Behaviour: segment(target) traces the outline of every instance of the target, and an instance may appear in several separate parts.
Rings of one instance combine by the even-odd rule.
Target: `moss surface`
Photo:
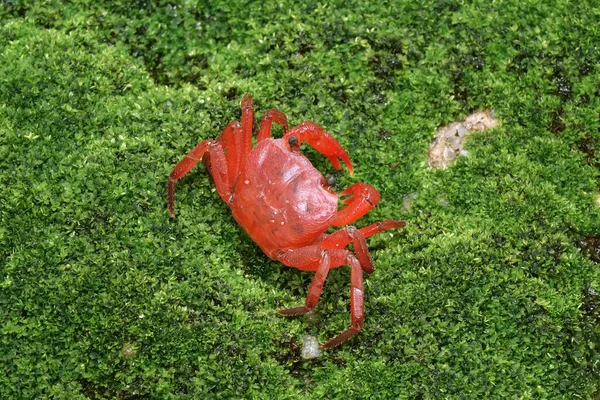
[[[51,398],[503,398],[598,398],[600,328],[599,209],[596,199],[600,184],[600,9],[588,1],[525,1],[347,2],[178,2],[0,1],[0,247],[0,399]],[[279,317],[275,309],[302,304],[311,276],[269,260],[236,224],[201,166],[178,183],[178,219],[168,218],[165,184],[173,165],[200,140],[216,137],[228,122],[239,117],[239,101],[246,92],[253,93],[258,114],[273,106],[286,112],[293,125],[308,118],[327,128],[347,149],[357,172],[339,174],[339,190],[356,181],[366,181],[381,190],[382,201],[358,226],[391,217],[407,219],[407,228],[368,239],[377,269],[366,281],[366,324],[359,336],[314,360],[300,359],[301,337],[310,332],[322,342],[348,326],[348,270],[332,270],[315,315],[309,319]],[[469,152],[444,171],[426,168],[428,146],[438,127],[487,107],[494,109],[501,126],[471,135],[466,147]],[[325,174],[334,169],[313,151],[305,151]]]

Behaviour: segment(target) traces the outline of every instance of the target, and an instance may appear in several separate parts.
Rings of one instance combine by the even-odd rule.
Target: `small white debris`
[[[316,337],[309,335],[305,335],[303,339],[303,343],[301,353],[302,359],[311,359],[319,357],[321,355],[321,351]]]
[[[493,111],[488,109],[483,112],[477,112],[470,115],[463,121],[459,122],[455,122],[443,127],[438,128],[436,135],[429,148],[429,156],[428,165],[432,168],[447,168],[450,162],[460,155],[465,156],[469,153],[463,149],[465,139],[471,131],[480,131],[498,126],[498,121],[495,117]]]
[[[247,186],[250,182],[249,180],[245,180],[244,182]]]

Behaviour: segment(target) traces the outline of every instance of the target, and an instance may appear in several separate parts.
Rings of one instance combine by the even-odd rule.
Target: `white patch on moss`
[[[316,337],[309,335],[305,335],[303,339],[303,343],[301,353],[302,359],[310,359],[319,357],[321,355],[321,351]]]
[[[464,156],[468,154],[463,148],[465,139],[471,131],[480,131],[498,126],[498,121],[494,116],[492,111],[486,110],[483,112],[477,112],[470,115],[463,121],[458,122],[454,122],[446,126],[438,128],[435,138],[429,147],[429,153],[428,166],[431,168],[447,168],[450,162],[460,155]]]

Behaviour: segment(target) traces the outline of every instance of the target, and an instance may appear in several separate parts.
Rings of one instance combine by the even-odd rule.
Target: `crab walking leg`
[[[230,122],[225,128],[217,140],[222,147],[227,161],[227,169],[229,177],[230,191],[233,191],[241,171],[252,148],[252,133],[254,122],[254,113],[252,96],[248,94],[242,99],[241,108],[242,122],[234,121]],[[203,163],[212,176],[212,167],[209,158],[204,156]]]
[[[207,152],[210,156],[212,175],[217,191],[222,199],[229,205],[231,194],[227,169],[227,162],[221,144],[216,141],[210,140],[205,140],[192,149],[174,168],[170,174],[167,187],[168,201],[168,208],[171,216],[175,217],[175,183],[186,175],[201,159]]]
[[[355,234],[348,233],[348,228],[354,228],[352,227],[346,227],[328,235],[318,243],[318,245],[328,249],[342,249],[352,242],[353,242]],[[404,227],[407,224],[402,220],[396,220],[388,219],[369,225],[369,226],[358,229],[358,231],[365,239],[384,231],[387,230]],[[355,252],[358,245],[354,242]]]
[[[329,340],[320,347],[325,349],[335,347],[341,344],[348,339],[360,332],[364,322],[364,298],[363,277],[360,263],[354,255],[348,251],[345,251],[346,255],[345,260],[337,260],[333,256],[331,261],[333,265],[340,264],[349,264],[351,269],[350,305],[351,319],[351,327],[337,336]]]
[[[308,290],[304,306],[277,310],[280,315],[292,316],[304,314],[315,308],[320,298],[324,284],[331,266],[330,261],[330,257],[327,251],[321,250],[321,258]]]
[[[405,227],[406,221],[402,220],[398,220],[386,219],[388,220],[381,221],[359,229],[362,234],[367,238],[386,230]]]
[[[254,126],[256,125],[254,111],[252,95],[246,93],[241,102],[241,134],[238,135],[237,141],[239,148],[240,160],[239,167],[236,171],[235,179],[237,178],[239,173],[245,164],[248,155],[252,149],[252,134]]]
[[[257,141],[259,142],[270,137],[272,124],[274,122],[282,126],[283,127],[284,135],[288,130],[288,123],[286,115],[282,112],[276,109],[269,109],[264,113],[262,118],[259,132],[257,137]]]
[[[230,191],[233,191],[237,178],[242,168],[242,158],[244,150],[242,141],[243,137],[242,131],[242,127],[238,121],[233,121],[227,125],[221,134],[217,139],[217,142],[221,145],[225,155],[229,180],[229,185]],[[204,164],[212,176],[212,168],[210,159],[206,156],[202,158]]]
[[[278,256],[278,260],[286,265],[303,270],[314,270],[317,262],[316,273],[309,288],[304,306],[278,310],[281,315],[291,316],[303,314],[313,309],[317,304],[322,293],[322,289],[329,270],[345,265],[349,265],[351,270],[350,306],[351,312],[351,327],[320,347],[329,348],[337,346],[358,333],[363,325],[364,319],[363,278],[361,265],[359,261],[349,250],[341,249],[324,250],[320,245],[312,245],[300,249],[287,251]]]
[[[339,226],[346,225],[360,218],[370,211],[380,200],[380,193],[372,186],[361,182],[357,182],[340,193],[340,196],[352,195],[340,201],[347,206],[346,207],[338,211],[335,218],[332,223],[333,226]]]
[[[282,137],[289,143],[293,150],[303,142],[307,142],[311,146],[320,153],[327,157],[335,169],[339,170],[341,166],[339,158],[345,163],[351,175],[353,172],[353,168],[346,152],[336,139],[326,132],[323,128],[311,121],[304,121],[299,125],[291,129]]]
[[[368,273],[372,273],[374,270],[374,265],[368,249],[365,237],[358,229],[353,226],[349,226],[339,230],[328,236],[317,244],[328,249],[335,249],[339,248],[342,249],[352,242],[354,246],[354,251],[360,263],[363,270]]]

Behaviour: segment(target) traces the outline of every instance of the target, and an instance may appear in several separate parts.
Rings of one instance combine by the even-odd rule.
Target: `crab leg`
[[[281,315],[292,316],[307,313],[316,306],[322,293],[322,289],[329,270],[345,265],[350,265],[351,271],[350,305],[351,315],[351,327],[320,347],[329,348],[337,346],[358,333],[362,327],[364,319],[363,281],[361,263],[349,250],[341,249],[324,250],[320,245],[312,245],[303,248],[287,251],[278,256],[278,260],[287,265],[303,270],[314,270],[317,263],[316,272],[308,291],[304,306],[278,310]]]
[[[223,148],[219,142],[212,140],[205,140],[192,149],[174,168],[170,174],[167,187],[168,197],[168,209],[173,218],[175,215],[175,183],[186,175],[202,158],[207,152],[210,156],[211,172],[217,191],[222,199],[229,205],[231,194],[229,183],[229,176],[227,170],[227,164]]]
[[[306,142],[319,152],[329,159],[335,169],[339,170],[341,167],[338,157],[343,161],[348,168],[351,174],[353,173],[353,168],[346,152],[336,139],[326,132],[323,128],[311,121],[304,121],[299,125],[287,131],[283,137],[289,144],[292,150],[296,149],[302,142]]]
[[[348,226],[335,232],[318,243],[318,245],[328,249],[344,248],[351,242],[353,243],[356,256],[360,262],[362,268],[365,272],[370,273],[374,272],[374,267],[372,259],[369,253],[365,237],[362,232],[353,226]]]
[[[217,142],[222,146],[225,156],[229,178],[229,187],[230,191],[234,191],[235,183],[241,169],[241,165],[243,152],[243,131],[242,127],[238,121],[233,121],[227,125],[221,134],[217,139]],[[211,159],[205,156],[203,159],[204,166],[208,169],[210,174],[212,175]]]
[[[349,243],[353,242],[353,235],[348,232],[351,226],[339,230],[328,235],[322,240],[318,244],[323,247],[329,249],[341,249],[346,247]],[[402,220],[397,220],[387,219],[362,228],[358,229],[359,232],[365,239],[386,230],[404,227],[406,223]],[[355,252],[357,247],[355,243]]]
[[[251,150],[252,144],[252,133],[254,122],[254,118],[253,101],[251,95],[247,94],[242,100],[241,105],[241,124],[237,121],[233,121],[227,125],[217,140],[221,145],[225,153],[229,178],[230,190],[233,191],[237,180],[244,165],[247,157]],[[203,163],[212,176],[212,169],[210,165],[210,160],[204,157]]]
[[[351,327],[335,337],[329,340],[321,346],[324,349],[336,347],[355,335],[361,330],[364,322],[364,294],[362,269],[360,263],[354,255],[348,251],[346,251],[347,255],[342,263],[350,265],[351,284],[350,291],[350,301],[351,323]],[[332,266],[338,263],[342,260],[332,260]]]
[[[241,170],[244,166],[248,155],[252,149],[252,135],[253,129],[256,124],[255,120],[252,95],[246,93],[241,102],[241,126],[242,130],[241,135],[237,138],[237,142],[239,158],[238,168],[235,172],[235,178],[236,180]]]
[[[348,226],[328,235],[317,244],[326,249],[344,249],[348,244],[353,243],[354,247],[354,251],[361,264],[363,271],[371,273],[375,270],[366,243],[365,239],[376,234],[389,229],[399,228],[405,226],[405,221],[401,220],[397,220],[387,219],[387,220],[372,224],[366,227],[358,229],[352,226]]]
[[[330,261],[330,257],[327,251],[321,251],[321,257],[317,268],[308,290],[304,306],[277,310],[280,315],[292,316],[304,314],[315,308],[320,298],[325,281],[331,266]],[[314,249],[308,249],[310,253]],[[314,248],[318,246],[310,246]]]
[[[348,224],[362,217],[373,208],[380,201],[380,193],[372,186],[361,182],[357,182],[340,193],[340,196],[351,195],[340,202],[348,206],[338,211],[335,218],[332,223],[333,226],[339,226]]]
[[[351,311],[351,327],[337,336],[323,344],[322,348],[329,348],[337,346],[358,333],[362,327],[364,320],[364,295],[362,271],[369,273],[374,272],[374,266],[366,242],[365,238],[389,229],[403,227],[406,222],[388,219],[360,229],[350,226],[341,229],[327,236],[317,244],[293,250],[289,250],[278,255],[277,259],[286,265],[306,271],[316,271],[309,287],[304,306],[282,309],[278,311],[280,315],[291,316],[304,314],[315,308],[320,298],[325,281],[329,270],[345,265],[350,265],[351,273],[350,305]],[[343,248],[352,242],[356,256]]]
[[[367,238],[372,236],[383,231],[391,229],[404,227],[407,223],[403,220],[398,220],[386,219],[388,220],[381,221],[359,229],[362,234]]]
[[[229,189],[233,192],[238,178],[249,154],[252,148],[252,136],[253,126],[255,125],[252,95],[246,94],[241,102],[241,124],[237,121],[233,121],[228,124],[216,141],[222,146],[225,155],[229,177]],[[204,156],[203,163],[212,176],[212,169],[210,159]]]
[[[259,142],[269,137],[270,137],[272,124],[274,122],[282,126],[283,127],[284,135],[288,130],[288,123],[286,115],[282,112],[276,109],[269,109],[264,113],[262,118],[259,132],[257,137],[257,141]]]

